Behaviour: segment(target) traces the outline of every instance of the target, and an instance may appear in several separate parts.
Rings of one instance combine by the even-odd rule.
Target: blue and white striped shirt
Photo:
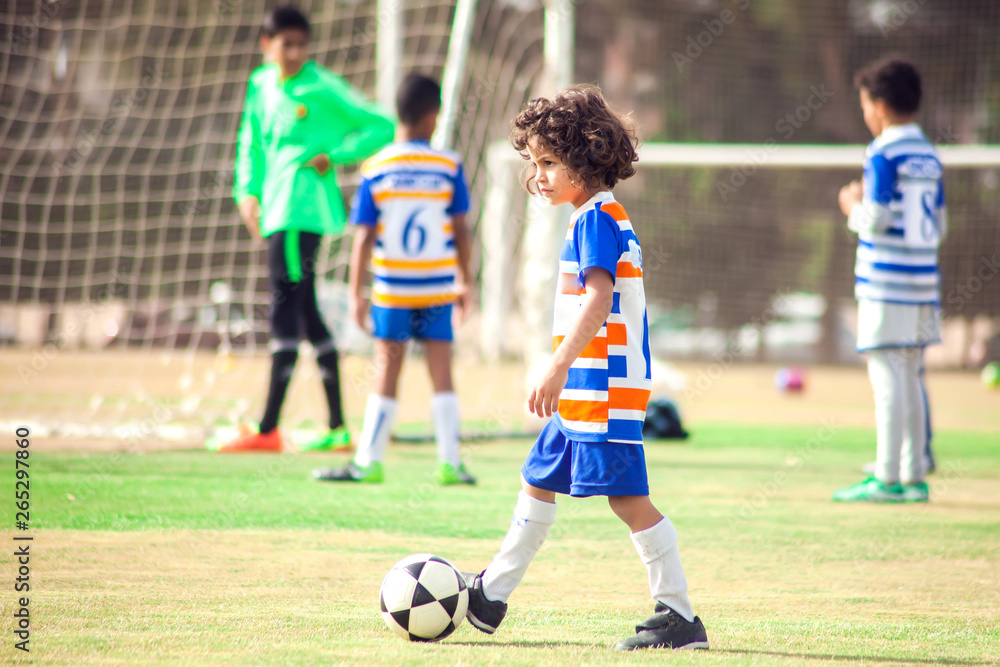
[[[849,223],[859,234],[855,271],[855,297],[859,299],[911,305],[938,304],[940,300],[938,261],[938,247],[946,227],[942,166],[935,149],[915,123],[888,127],[867,148],[864,170],[864,200],[859,213],[875,220],[875,224],[854,224],[855,214]]]

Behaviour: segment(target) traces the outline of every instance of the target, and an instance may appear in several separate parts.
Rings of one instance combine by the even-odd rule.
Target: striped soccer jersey
[[[615,278],[612,311],[599,332],[570,367],[567,383],[560,396],[556,418],[560,429],[568,439],[584,442],[642,443],[642,427],[651,390],[650,356],[646,307],[643,285],[641,249],[626,212],[609,191],[598,193],[572,215],[560,257],[560,273],[554,306],[553,349],[557,348],[576,322],[585,290],[582,278],[585,270],[596,266],[607,269]]]
[[[390,145],[365,162],[361,169],[362,181],[355,195],[351,216],[352,223],[377,227],[377,235],[372,260],[373,282],[372,304],[384,307],[407,308],[426,308],[454,302],[457,258],[451,217],[468,212],[469,198],[460,158],[454,152],[434,149],[425,141],[409,141]]]
[[[914,305],[939,303],[938,247],[943,230],[944,212],[943,168],[935,150],[916,123],[886,128],[868,147],[864,166],[864,197],[866,202],[887,207],[892,217],[891,225],[883,232],[860,233],[855,266],[855,295],[857,299]]]

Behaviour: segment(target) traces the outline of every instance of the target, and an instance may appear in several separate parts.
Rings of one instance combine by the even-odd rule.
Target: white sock
[[[631,538],[641,560],[647,567],[650,590],[653,601],[665,604],[689,621],[693,621],[694,615],[693,609],[687,595],[687,584],[677,547],[677,532],[668,518],[664,516],[661,521],[648,529],[630,534]]]
[[[488,599],[506,602],[510,595],[523,578],[529,565],[546,539],[556,517],[557,504],[543,501],[530,497],[522,489],[519,493],[510,527],[499,551],[483,574],[483,590]]]
[[[903,371],[903,386],[905,405],[905,417],[899,471],[900,481],[904,483],[913,483],[923,481],[927,464],[925,457],[927,432],[924,400],[920,377],[920,349],[899,350],[906,362]]]
[[[363,428],[357,451],[354,457],[354,463],[365,468],[375,462],[381,462],[384,457],[386,447],[391,433],[396,411],[397,403],[395,399],[374,394],[370,394],[367,401]]]
[[[460,423],[458,398],[454,392],[441,392],[433,395],[431,403],[439,461],[449,463],[457,468],[461,463],[459,448],[459,429]]]
[[[868,352],[868,371],[874,394],[877,443],[877,453],[875,475],[881,482],[889,484],[898,482],[900,478],[900,458],[904,435],[905,403],[904,370],[907,362],[898,349],[887,349]]]

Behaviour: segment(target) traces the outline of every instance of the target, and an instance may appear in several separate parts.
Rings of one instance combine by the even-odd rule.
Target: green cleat
[[[331,429],[319,436],[305,443],[300,446],[300,451],[305,452],[350,452],[354,451],[354,446],[352,442],[350,433],[346,426],[341,426],[335,429]]]
[[[925,481],[921,482],[902,484],[902,496],[904,502],[929,502],[929,488]]]
[[[476,485],[476,478],[467,472],[463,464],[460,464],[457,468],[451,464],[443,461],[439,466],[436,477],[436,480],[439,485],[446,486],[462,484],[471,485]]]
[[[313,477],[319,481],[342,482],[354,482],[376,484],[384,482],[384,471],[382,463],[377,461],[364,468],[352,462],[341,468],[318,468],[313,471]]]
[[[834,501],[855,502],[900,502],[904,501],[903,488],[898,482],[887,485],[875,478],[871,477],[860,483],[836,491],[832,497]]]

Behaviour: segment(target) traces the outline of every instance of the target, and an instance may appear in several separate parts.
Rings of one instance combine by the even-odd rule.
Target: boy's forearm
[[[333,164],[351,164],[363,160],[391,142],[395,131],[392,121],[387,118],[372,114],[369,118],[369,124],[344,138],[338,146],[332,148],[328,155]]]
[[[613,301],[613,291],[607,292],[596,290],[588,290],[582,300],[581,311],[569,334],[565,337],[553,355],[553,365],[567,369],[583,352],[595,337],[606,321],[611,312]]]
[[[349,294],[356,298],[361,298],[363,288],[366,282],[368,269],[374,244],[374,227],[365,227],[359,229],[353,240],[349,277]]]
[[[471,235],[469,231],[465,214],[452,217],[453,232],[458,264],[459,281],[467,287],[471,286],[473,281],[470,270],[471,252]]]

